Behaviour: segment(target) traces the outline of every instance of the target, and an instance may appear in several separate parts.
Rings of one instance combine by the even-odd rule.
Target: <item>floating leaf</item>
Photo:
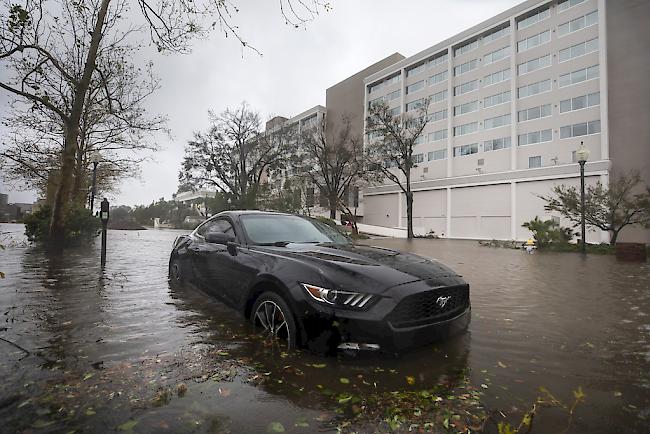
[[[312,367],[322,369],[320,368],[325,368],[327,365],[323,363],[318,363],[320,364],[313,364],[311,365]]]
[[[481,387],[485,389],[488,389],[488,385],[484,384],[481,384]]]
[[[352,396],[348,396],[343,396],[338,399],[338,403],[340,404],[344,404],[348,402],[352,399]]]
[[[267,427],[267,433],[271,434],[280,433],[284,433],[285,429],[283,425],[279,422],[271,422]]]
[[[502,368],[507,368],[507,365],[506,365],[500,361],[499,362],[498,360],[497,365]]]
[[[300,428],[308,428],[310,425],[307,418],[305,417],[298,417],[300,418],[296,419],[294,426]]]
[[[229,354],[229,352],[222,350],[218,350],[216,353],[217,355],[222,356],[228,356]]]
[[[406,376],[406,382],[410,385],[414,385],[415,383],[415,378],[412,376]]]
[[[134,420],[130,420],[118,426],[118,430],[123,431],[128,431],[126,432],[132,431],[134,427],[138,424],[138,421]]]
[[[83,377],[83,381],[85,381],[93,377],[95,375],[92,373],[88,373]]]
[[[341,376],[340,381],[343,384],[349,384],[350,382],[350,380],[348,378],[342,377]]]

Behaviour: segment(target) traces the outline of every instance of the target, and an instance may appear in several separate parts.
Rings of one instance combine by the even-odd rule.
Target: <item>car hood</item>
[[[335,244],[292,244],[282,247],[255,247],[256,250],[297,261],[317,267],[337,289],[359,291],[371,293],[381,293],[395,286],[417,281],[425,281],[433,287],[456,285],[465,283],[457,273],[438,261],[413,254],[385,248],[351,244],[347,245]]]

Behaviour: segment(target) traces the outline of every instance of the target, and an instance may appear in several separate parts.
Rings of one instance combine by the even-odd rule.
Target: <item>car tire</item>
[[[176,284],[180,284],[184,283],[185,279],[184,270],[180,258],[176,257],[170,261],[169,272],[169,279],[171,283]]]
[[[261,329],[266,336],[276,338],[288,350],[294,350],[297,346],[297,326],[291,309],[282,297],[274,292],[268,291],[261,294],[255,302],[251,311],[250,321],[256,328]]]

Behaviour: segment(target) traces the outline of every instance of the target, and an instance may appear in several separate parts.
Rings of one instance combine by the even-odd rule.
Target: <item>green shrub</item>
[[[522,227],[526,228],[532,232],[538,248],[543,248],[553,244],[568,244],[571,240],[573,235],[570,228],[562,228],[556,221],[550,220],[541,220],[536,216],[533,220],[523,223]]]
[[[73,205],[67,212],[65,218],[65,243],[70,244],[79,241],[91,239],[99,235],[101,224],[99,219],[93,216],[90,210],[78,205]],[[43,206],[35,212],[25,217],[24,221],[25,225],[25,233],[30,241],[47,242],[48,238],[51,215],[51,208],[48,206]]]

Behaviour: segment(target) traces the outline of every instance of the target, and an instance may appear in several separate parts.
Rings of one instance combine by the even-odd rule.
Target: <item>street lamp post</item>
[[[89,160],[93,163],[93,172],[91,192],[90,203],[90,209],[92,214],[94,207],[94,200],[96,192],[96,177],[97,167],[101,159],[101,155],[96,151],[91,153]]]
[[[584,168],[589,156],[589,150],[585,147],[584,142],[581,141],[580,147],[576,153],[576,157],[580,166],[581,190],[581,252],[586,255],[586,235],[585,212],[585,179]]]

